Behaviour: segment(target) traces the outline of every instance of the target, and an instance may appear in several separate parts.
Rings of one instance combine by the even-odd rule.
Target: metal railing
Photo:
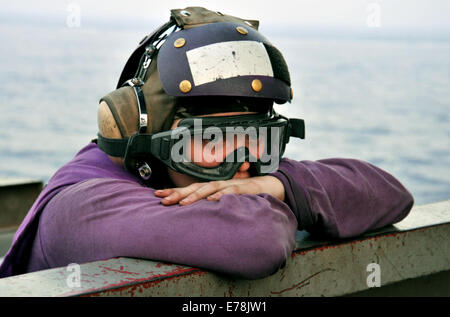
[[[221,296],[253,296],[257,297],[276,296],[338,296],[347,295],[370,289],[378,289],[401,282],[422,279],[439,272],[450,275],[450,200],[441,202],[414,207],[408,217],[396,224],[354,239],[331,241],[318,241],[304,231],[297,232],[297,244],[285,267],[269,277],[256,280],[239,279],[192,267],[132,258],[116,258],[77,265],[73,265],[0,279],[0,296]],[[450,285],[446,282],[440,286],[445,295],[450,295]]]

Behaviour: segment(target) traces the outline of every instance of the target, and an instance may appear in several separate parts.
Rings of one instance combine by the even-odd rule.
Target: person
[[[290,137],[304,138],[304,122],[300,119],[288,119],[276,113],[272,104],[290,102],[293,96],[287,66],[280,52],[257,30],[259,22],[241,19],[197,7],[173,10],[170,21],[143,39],[126,64],[116,89],[101,99],[98,111],[99,136],[78,152],[72,161],[60,168],[50,180],[28,213],[15,235],[13,243],[0,267],[0,276],[4,277],[56,267],[117,257],[133,257],[182,264],[249,279],[261,278],[273,274],[284,266],[295,246],[295,238],[297,230],[305,230],[317,236],[335,239],[354,237],[399,221],[407,216],[413,205],[413,196],[395,177],[370,163],[355,159],[334,158],[315,161],[298,161],[281,157]]]

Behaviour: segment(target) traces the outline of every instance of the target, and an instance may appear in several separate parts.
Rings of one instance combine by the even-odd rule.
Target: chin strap
[[[146,133],[147,129],[148,117],[146,104],[145,99],[143,92],[142,87],[144,83],[140,78],[134,78],[125,82],[123,86],[128,85],[132,87],[135,93],[137,101],[138,107],[139,117],[139,121],[138,132],[141,133]]]
[[[140,44],[145,47],[139,62],[138,67],[133,78],[127,80],[120,86],[131,86],[135,93],[138,105],[139,117],[138,133],[146,133],[148,120],[147,113],[147,109],[144,96],[142,89],[146,79],[148,69],[156,53],[158,52],[159,48],[168,36],[170,28],[174,29],[170,32],[174,32],[178,29],[174,19],[170,19],[170,21],[164,24],[152,34],[143,39]],[[123,76],[127,76],[125,71],[121,76],[120,82]]]
[[[169,22],[164,25],[154,33],[143,41],[143,45],[149,44],[145,47],[145,51],[141,57],[138,68],[134,77],[134,78],[128,80],[121,86],[131,86],[133,89],[137,100],[139,116],[138,130],[138,134],[144,134],[147,132],[148,116],[144,94],[142,88],[144,84],[149,66],[158,50],[160,46],[168,36],[167,31],[174,26],[173,33],[177,28],[172,18]],[[98,145],[104,152],[112,156],[125,157],[125,166],[130,172],[137,171],[143,180],[147,181],[152,176],[152,170],[145,160],[130,161],[127,154],[128,138],[121,140],[105,138],[99,134],[98,137]]]
[[[162,25],[152,33],[144,37],[140,42],[138,47],[132,54],[128,60],[122,72],[117,85],[117,89],[124,85],[125,82],[133,76],[139,78],[144,79],[144,74],[140,73],[141,67],[144,63],[145,58],[147,54],[153,55],[157,49],[154,49],[153,52],[149,52],[149,48],[159,46],[167,36],[165,33],[171,28],[175,26],[175,21],[171,18],[170,20]],[[177,29],[175,28],[172,32],[173,32]]]

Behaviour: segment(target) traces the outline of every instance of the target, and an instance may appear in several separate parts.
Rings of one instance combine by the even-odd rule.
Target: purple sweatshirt
[[[145,187],[139,180],[114,163],[92,142],[81,150],[74,159],[55,173],[32,207],[16,233],[12,245],[0,267],[0,277],[8,276],[66,265],[70,263],[82,263],[122,256],[151,259],[193,266],[246,278],[259,278],[272,274],[282,267],[294,248],[296,230],[306,230],[312,233],[333,238],[347,238],[400,221],[408,214],[413,204],[413,197],[393,176],[368,163],[351,159],[333,159],[299,162],[288,159],[281,160],[278,171],[272,174],[285,185],[285,203],[267,194],[253,195],[224,195],[219,202],[202,200],[187,206],[163,206],[152,188]]]

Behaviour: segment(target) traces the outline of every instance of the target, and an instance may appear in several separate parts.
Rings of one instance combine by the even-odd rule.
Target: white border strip
[[[262,43],[253,41],[230,41],[212,44],[187,51],[186,53],[194,83],[195,86],[213,82],[217,80],[249,75],[273,76],[273,71],[267,51]]]

